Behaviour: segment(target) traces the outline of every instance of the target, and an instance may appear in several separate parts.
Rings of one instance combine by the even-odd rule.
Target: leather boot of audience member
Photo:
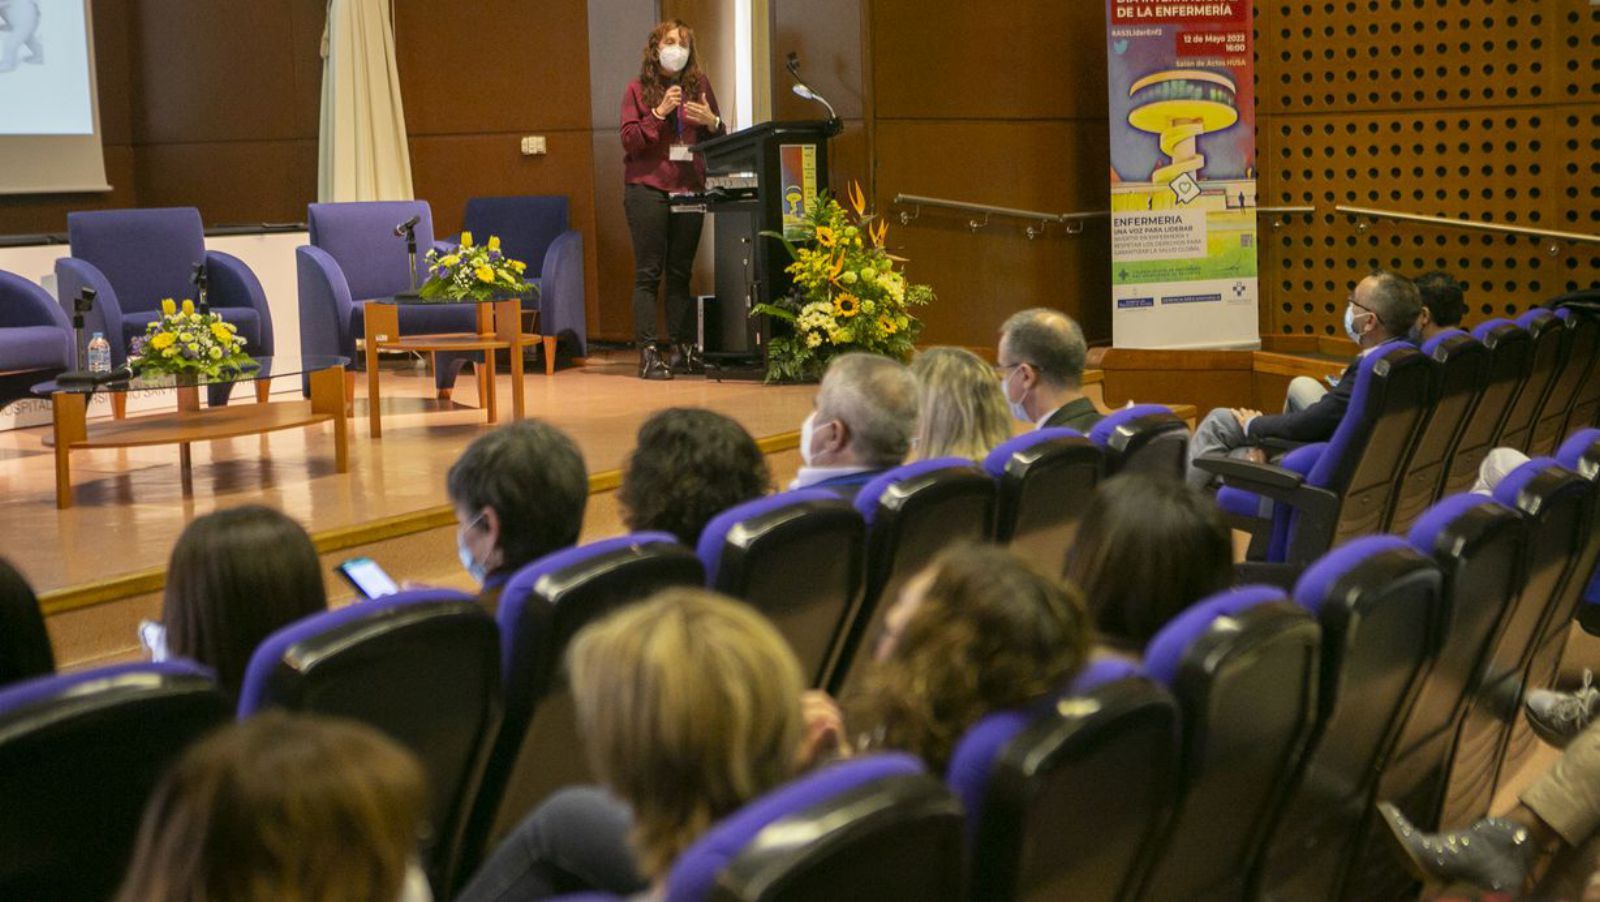
[[[688,343],[678,343],[673,346],[670,357],[671,370],[675,373],[694,375],[703,375],[705,371],[703,354],[698,344]]]
[[[647,344],[641,348],[639,375],[640,379],[655,380],[670,380],[674,378],[672,370],[662,358],[659,350],[652,344]]]
[[[1538,847],[1527,829],[1505,818],[1485,818],[1464,829],[1433,834],[1422,833],[1391,803],[1380,803],[1377,808],[1389,827],[1395,844],[1416,874],[1426,880],[1449,883],[1464,882],[1487,890],[1519,893],[1538,856]]]

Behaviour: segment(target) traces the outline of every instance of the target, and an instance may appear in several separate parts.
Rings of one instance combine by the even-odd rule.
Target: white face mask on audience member
[[[1347,336],[1353,342],[1360,345],[1364,335],[1369,329],[1361,328],[1364,324],[1358,325],[1357,317],[1371,317],[1375,323],[1376,315],[1367,310],[1357,311],[1357,306],[1352,298],[1347,304],[1344,314],[1344,326]]]
[[[1027,390],[1024,385],[1022,396],[1016,399],[1012,398],[1011,386],[1013,381],[1012,377],[1021,371],[1022,365],[1018,364],[1008,373],[1002,385],[1004,395],[1011,413],[1015,419],[1032,424],[1033,419],[1029,414],[1024,403],[1026,399]]]
[[[458,557],[463,567],[480,586],[487,576],[486,555],[480,558],[469,545],[467,537],[485,517],[487,511],[481,511],[478,515],[459,527],[457,533]]]
[[[816,412],[811,412],[802,424],[799,447],[803,465],[809,467],[814,465],[816,454],[814,443],[816,436]],[[823,426],[837,428],[837,421],[831,420],[823,424]]]

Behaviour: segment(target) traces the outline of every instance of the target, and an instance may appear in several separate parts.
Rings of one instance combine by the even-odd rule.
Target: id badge
[[[679,162],[692,162],[693,156],[690,145],[676,143],[670,146],[669,157],[670,161]]]

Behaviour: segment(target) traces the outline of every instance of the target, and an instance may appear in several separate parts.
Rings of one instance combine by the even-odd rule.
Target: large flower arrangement
[[[807,210],[800,243],[793,243],[777,233],[763,233],[783,241],[793,260],[786,270],[793,278],[792,294],[758,306],[754,310],[793,325],[793,335],[777,335],[768,342],[767,381],[801,381],[819,378],[831,357],[850,351],[873,352],[903,360],[909,357],[922,325],[911,310],[935,299],[931,286],[910,283],[895,265],[906,261],[885,249],[888,222],[866,212],[866,201],[859,186],[852,183],[848,198],[853,212],[848,212],[825,191]]]
[[[148,325],[131,363],[140,376],[168,374],[216,377],[225,372],[237,372],[254,368],[257,363],[244,352],[245,339],[239,336],[235,325],[225,322],[217,313],[197,311],[192,300],[184,299],[179,307],[172,298],[161,301],[161,316]]]
[[[474,245],[471,232],[463,232],[458,248],[442,253],[437,249],[430,250],[426,257],[429,277],[419,291],[421,298],[444,301],[484,301],[515,296],[531,291],[531,286],[523,279],[526,263],[508,258],[502,253],[500,239],[491,235],[485,245]]]

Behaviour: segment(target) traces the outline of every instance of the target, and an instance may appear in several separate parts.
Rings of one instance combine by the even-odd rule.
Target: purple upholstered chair
[[[1037,429],[1001,443],[983,461],[983,468],[998,484],[995,540],[1053,574],[1061,574],[1078,525],[1100,479],[1105,463],[1101,449],[1073,429]]]
[[[269,706],[352,718],[373,725],[410,748],[423,763],[430,779],[432,832],[424,861],[436,894],[449,895],[467,820],[501,716],[500,638],[494,622],[471,597],[449,590],[431,589],[399,593],[307,617],[272,634],[255,650],[246,671],[238,709],[241,719]]]
[[[1509,409],[1496,445],[1527,452],[1533,437],[1535,424],[1548,393],[1556,381],[1563,362],[1568,334],[1565,322],[1548,309],[1535,307],[1517,318],[1516,325],[1528,332],[1532,343],[1530,367],[1526,380]]]
[[[696,546],[710,588],[749,603],[769,617],[794,650],[812,686],[821,686],[847,620],[857,606],[862,588],[865,528],[861,517],[846,499],[829,490],[812,488],[781,493],[736,505],[709,521]]]
[[[0,408],[31,395],[30,387],[76,365],[70,321],[63,310],[45,290],[25,278],[0,270]]]
[[[207,671],[187,662],[136,664],[37,678],[0,690],[0,899],[110,899],[124,874],[147,800],[169,765],[198,737],[228,720],[228,702]]]
[[[1065,694],[1025,710],[995,712],[976,723],[955,746],[946,780],[962,800],[967,820],[970,899],[1121,899],[1134,897],[1176,800],[1178,768],[1178,713],[1172,697],[1159,685],[1139,675],[1137,664],[1110,658],[1093,663],[1075,678]]]
[[[623,606],[640,601],[669,586],[702,586],[706,575],[699,559],[667,533],[646,532],[611,538],[550,554],[523,567],[506,583],[497,608],[505,705],[504,717],[474,807],[463,874],[471,873],[482,850],[494,847],[529,812],[559,787],[593,781],[583,756],[572,701],[562,665],[567,646],[577,632]]]
[[[1499,648],[1497,640],[1520,600],[1527,532],[1524,522],[1514,512],[1483,495],[1465,494],[1444,498],[1419,517],[1406,539],[1417,551],[1432,558],[1443,575],[1443,610],[1438,651],[1383,767],[1374,799],[1393,803],[1425,829],[1436,829],[1447,794],[1460,823],[1469,823],[1486,813],[1493,782],[1494,764],[1505,733],[1501,719],[1493,712],[1507,677],[1516,680],[1520,650]],[[1369,814],[1349,883],[1374,899],[1416,896],[1411,879],[1387,846],[1387,831]]]
[[[355,341],[364,335],[364,304],[367,300],[389,298],[412,289],[413,277],[409,269],[406,239],[394,235],[396,225],[416,215],[420,219],[415,229],[418,246],[416,282],[419,286],[426,277],[424,255],[434,245],[431,209],[426,201],[386,201],[315,204],[308,205],[309,245],[296,249],[299,297],[302,354],[343,356],[356,360]],[[398,312],[402,334],[476,333],[478,320],[476,304],[404,305]],[[464,363],[482,358],[480,354],[436,354],[435,379],[440,391],[449,390]]]
[[[271,313],[261,285],[252,271],[237,257],[205,249],[204,230],[198,209],[190,207],[70,212],[68,226],[72,256],[56,260],[58,296],[66,309],[85,287],[98,292],[92,312],[86,317],[85,333],[103,332],[110,345],[113,366],[124,364],[133,338],[143,335],[148,324],[159,317],[162,299],[198,299],[192,280],[194,265],[204,263],[209,279],[209,306],[237,329],[251,356],[270,356],[275,351]],[[212,404],[226,403],[232,384],[212,385],[208,392]]]
[[[1373,808],[1376,777],[1433,656],[1441,626],[1441,575],[1434,563],[1397,536],[1365,536],[1333,550],[1304,572],[1294,590],[1294,600],[1318,618],[1322,628],[1318,724],[1299,774],[1273,829],[1265,855],[1262,892],[1267,898],[1328,899],[1341,897],[1362,826]]]
[[[1590,350],[1590,359],[1587,370],[1580,375],[1573,390],[1567,419],[1561,431],[1561,435],[1570,435],[1580,429],[1600,426],[1600,338],[1595,338],[1596,345]],[[1572,346],[1574,355],[1578,354],[1587,339],[1581,337],[1586,332],[1591,333],[1600,332],[1600,311],[1560,308],[1557,313],[1574,319],[1574,328],[1580,330],[1574,334]]]
[[[1577,430],[1564,441],[1556,453],[1556,458],[1562,465],[1593,481],[1600,482],[1600,428],[1588,427]],[[1588,580],[1577,616],[1579,622],[1588,633],[1600,636],[1600,562],[1597,562]],[[1596,371],[1595,378],[1600,378],[1600,370]]]
[[[503,196],[470,198],[466,204],[464,228],[483,241],[491,234],[499,237],[507,257],[527,263],[527,279],[538,287],[539,333],[545,338],[545,354],[551,355],[559,339],[568,342],[577,357],[586,355],[585,289],[582,233],[570,228],[567,196]],[[547,356],[547,371],[554,363]]]
[[[1174,695],[1181,714],[1183,750],[1177,813],[1146,883],[1148,898],[1193,899],[1247,898],[1268,829],[1289,788],[1316,721],[1321,637],[1317,622],[1276,587],[1250,586],[1221,592],[1185,610],[1153,638],[1143,654],[1145,671]]]
[[[1436,402],[1424,416],[1424,420],[1400,478],[1389,519],[1389,531],[1403,534],[1440,495],[1445,474],[1456,445],[1483,394],[1491,364],[1491,354],[1486,346],[1461,330],[1448,330],[1424,343],[1420,350],[1433,364]]]
[[[938,553],[956,542],[984,542],[993,538],[997,490],[996,481],[966,458],[948,457],[915,462],[888,470],[863,486],[853,501],[867,526],[865,588],[861,604],[852,616],[828,678],[831,692],[842,695],[867,638],[878,633],[886,613],[905,583],[932,561]]]
[[[1469,492],[1477,480],[1482,462],[1491,450],[1497,447],[1500,433],[1512,404],[1529,375],[1533,354],[1532,338],[1527,331],[1509,320],[1497,319],[1482,323],[1472,330],[1472,335],[1490,351],[1490,363],[1482,394],[1467,421],[1448,460],[1441,496]]]
[[[1532,456],[1552,455],[1569,430],[1576,429],[1578,425],[1568,426],[1568,421],[1585,388],[1586,382],[1600,376],[1595,371],[1596,360],[1600,360],[1600,319],[1579,313],[1570,308],[1562,308],[1554,311],[1565,332],[1563,352],[1554,378],[1534,421],[1527,451]],[[1588,388],[1589,393],[1600,388]]]
[[[1303,446],[1287,454],[1276,466],[1216,456],[1199,457],[1196,465],[1224,476],[1228,484],[1217,496],[1220,506],[1235,517],[1235,526],[1254,533],[1251,560],[1302,566],[1345,538],[1382,531],[1410,448],[1436,389],[1429,360],[1411,346],[1396,342],[1367,354],[1360,363],[1348,409],[1329,442]],[[1265,496],[1274,502],[1270,519],[1238,519],[1238,512],[1254,513],[1259,502],[1249,495]]]
[[[1117,410],[1100,420],[1091,430],[1088,437],[1105,451],[1107,459],[1106,475],[1111,476],[1126,470],[1147,473],[1167,474],[1181,479],[1185,474],[1189,434],[1188,425],[1167,407],[1154,404],[1142,404]]]
[[[1522,678],[1523,689],[1544,688],[1554,685],[1569,630],[1600,550],[1600,520],[1597,516],[1597,505],[1600,501],[1600,484],[1589,480],[1551,458],[1534,458],[1511,472],[1495,488],[1495,500],[1522,514],[1531,530],[1523,594],[1545,603],[1536,629],[1524,644],[1525,654]],[[1532,751],[1537,743],[1519,704],[1514,727],[1502,760],[1499,782],[1503,786]]]

